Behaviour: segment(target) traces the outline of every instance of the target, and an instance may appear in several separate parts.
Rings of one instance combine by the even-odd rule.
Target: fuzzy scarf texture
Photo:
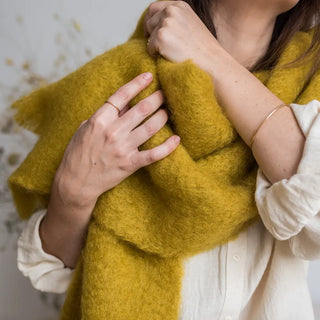
[[[180,63],[173,63],[160,56],[152,57],[148,54],[142,24],[146,9],[141,16],[134,31],[127,42],[117,46],[98,56],[74,72],[56,82],[38,89],[16,101],[11,107],[17,109],[15,119],[20,125],[37,134],[39,138],[33,148],[22,163],[11,175],[8,180],[16,208],[21,218],[26,219],[38,208],[47,207],[54,175],[61,161],[65,148],[82,121],[89,118],[117,89],[139,74],[148,71],[153,73],[154,81],[130,102],[130,107],[153,92],[161,88],[166,98],[165,106],[171,111],[169,121],[163,128],[141,146],[139,150],[149,149],[159,145],[176,132],[181,138],[180,144],[174,152],[162,160],[140,169],[116,186],[99,197],[93,212],[86,242],[73,276],[61,314],[61,319],[120,320],[136,319],[143,320],[175,320],[179,318],[183,272],[183,259],[214,248],[233,239],[258,218],[254,197],[256,183],[257,165],[249,147],[243,142],[217,102],[211,77],[189,59]],[[255,74],[266,86],[286,103],[294,102],[304,104],[311,100],[320,98],[319,76],[315,75],[307,85],[305,79],[311,63],[288,69],[276,68]],[[298,32],[282,55],[279,64],[289,62],[305,51],[311,40],[311,33]]]

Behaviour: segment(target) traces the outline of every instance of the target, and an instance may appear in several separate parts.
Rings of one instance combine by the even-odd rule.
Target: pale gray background
[[[23,225],[16,217],[8,192],[5,187],[6,178],[18,164],[14,165],[8,165],[7,160],[11,153],[20,153],[20,162],[31,147],[35,137],[27,133],[7,126],[8,114],[3,112],[10,102],[17,98],[21,93],[26,92],[38,84],[41,79],[51,82],[70,72],[93,57],[118,44],[123,43],[134,29],[139,16],[151,1],[147,0],[119,0],[115,1],[105,0],[70,0],[66,1],[60,0],[51,1],[47,0],[0,0],[0,129],[0,146],[4,151],[0,163],[0,320],[15,320],[22,319],[26,320],[55,319],[57,309],[61,303],[63,296],[58,297],[54,295],[43,294],[33,289],[29,281],[20,274],[16,267],[16,239]],[[318,314],[320,309],[320,261],[310,263],[309,282],[315,308]]]

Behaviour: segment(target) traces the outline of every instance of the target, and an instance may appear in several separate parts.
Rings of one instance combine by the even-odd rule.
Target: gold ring
[[[106,100],[105,103],[108,103],[117,109],[118,113],[118,117],[120,114],[120,109],[118,107],[108,100]]]

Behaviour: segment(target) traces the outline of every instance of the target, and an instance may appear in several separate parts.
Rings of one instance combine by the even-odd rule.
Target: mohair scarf
[[[190,59],[180,63],[173,63],[160,56],[152,57],[148,54],[142,26],[145,10],[139,20],[135,30],[128,41],[98,56],[74,72],[54,83],[38,89],[15,102],[12,107],[18,109],[14,119],[21,125],[37,134],[39,139],[20,166],[9,177],[8,182],[19,215],[26,220],[38,207],[47,207],[52,182],[68,142],[83,120],[88,119],[116,90],[139,74],[150,70],[154,76],[153,82],[131,102],[130,107],[156,90],[162,88],[170,114],[169,122],[158,132],[141,146],[140,150],[149,149],[160,144],[176,132],[182,139],[175,151],[165,158],[138,170],[118,185],[102,194],[97,201],[89,228],[86,243],[79,260],[61,312],[61,319],[120,320],[136,319],[143,320],[176,320],[179,316],[184,258],[212,249],[233,239],[258,218],[254,197],[257,169],[257,165],[250,150],[237,133],[216,100],[212,79],[207,73],[196,66]],[[309,84],[304,83],[310,67],[311,63],[288,69],[277,68],[255,74],[266,86],[286,103],[296,102],[304,104],[311,100],[320,98],[319,76],[314,76]],[[311,32],[298,32],[280,58],[279,65],[292,61],[307,49],[311,40]]]

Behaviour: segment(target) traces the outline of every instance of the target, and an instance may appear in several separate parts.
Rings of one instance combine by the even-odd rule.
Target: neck
[[[276,14],[264,6],[255,5],[250,1],[243,0],[239,1],[229,0],[219,0],[213,1],[212,8],[212,15],[217,35],[217,40],[224,49],[240,63],[248,69],[255,64],[259,58],[265,54],[270,42],[276,18]]]

